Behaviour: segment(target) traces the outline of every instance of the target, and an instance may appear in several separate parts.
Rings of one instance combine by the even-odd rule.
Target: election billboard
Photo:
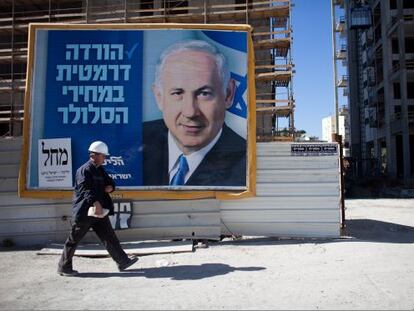
[[[127,198],[192,198],[226,196],[234,197],[254,194],[255,148],[254,69],[250,26],[234,25],[123,24],[99,25],[30,24],[27,79],[25,101],[24,144],[19,182],[20,196],[43,197],[69,196],[73,188],[76,169],[88,160],[88,148],[93,141],[103,141],[108,145],[110,154],[102,165],[116,184],[116,196]]]

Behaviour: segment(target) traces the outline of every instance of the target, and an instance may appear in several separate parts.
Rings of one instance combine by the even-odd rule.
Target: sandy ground
[[[97,259],[76,257],[74,261],[76,269],[81,273],[79,277],[62,277],[56,274],[57,255],[36,255],[37,250],[11,249],[2,249],[0,256],[1,279],[0,288],[0,310],[46,309],[204,309],[375,309],[414,310],[414,199],[377,199],[373,200],[347,200],[347,237],[340,239],[318,240],[280,240],[273,238],[246,238],[240,241],[228,241],[212,244],[207,249],[199,249],[194,253],[143,256],[137,264],[127,273],[118,273],[114,263],[110,258]]]

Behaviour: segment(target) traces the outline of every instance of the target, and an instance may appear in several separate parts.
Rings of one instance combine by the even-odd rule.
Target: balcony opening
[[[400,83],[394,83],[393,86],[394,99],[401,99],[401,94]]]
[[[394,108],[394,115],[395,113],[397,120],[401,114],[401,105],[395,105]]]
[[[414,174],[414,135],[411,134],[409,137],[410,153],[410,160],[411,172],[411,176],[413,176]]]
[[[373,20],[375,27],[379,24],[380,24],[381,20],[381,10],[380,3],[374,8],[373,15]]]
[[[393,38],[392,41],[392,53],[395,54],[399,54],[399,49],[398,38]]]
[[[188,7],[188,1],[178,1],[173,0],[163,3],[163,5],[168,10],[168,14],[173,15],[184,14],[188,14],[188,9],[183,9]]]
[[[143,10],[140,12],[140,16],[151,16],[153,15],[154,5],[154,0],[145,0],[140,3],[140,10]]]
[[[236,6],[235,9],[238,10],[245,10],[247,5],[248,10],[249,9],[252,9],[252,0],[236,0],[235,2]]]
[[[414,97],[414,82],[407,82],[407,98],[409,99],[413,99]]]
[[[405,53],[414,53],[414,37],[406,37],[405,40]]]
[[[403,8],[405,9],[409,9],[414,8],[414,2],[411,0],[403,0]]]
[[[399,178],[403,177],[404,168],[403,153],[403,142],[402,135],[396,135],[396,161],[397,171],[397,175]]]

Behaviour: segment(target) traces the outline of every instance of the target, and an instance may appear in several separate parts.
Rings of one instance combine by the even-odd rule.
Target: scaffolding
[[[241,23],[250,24],[253,28],[253,40],[255,56],[256,100],[257,124],[257,141],[292,141],[294,137],[294,105],[292,81],[293,67],[291,53],[292,40],[291,35],[292,31],[290,19],[291,0],[229,0],[225,1],[215,0],[190,0],[186,1],[166,0],[6,0],[0,2],[0,134],[4,136],[20,136],[22,132],[22,124],[24,116],[24,98],[27,58],[27,46],[28,24],[32,22],[69,23],[79,24],[88,23],[216,23]]]

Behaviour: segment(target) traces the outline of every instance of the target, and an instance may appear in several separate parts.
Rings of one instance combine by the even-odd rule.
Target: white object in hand
[[[96,210],[95,206],[90,206],[88,210],[88,216],[99,218],[104,218],[107,214],[108,216],[109,210],[110,209],[102,208],[102,214],[98,215],[96,214]]]

